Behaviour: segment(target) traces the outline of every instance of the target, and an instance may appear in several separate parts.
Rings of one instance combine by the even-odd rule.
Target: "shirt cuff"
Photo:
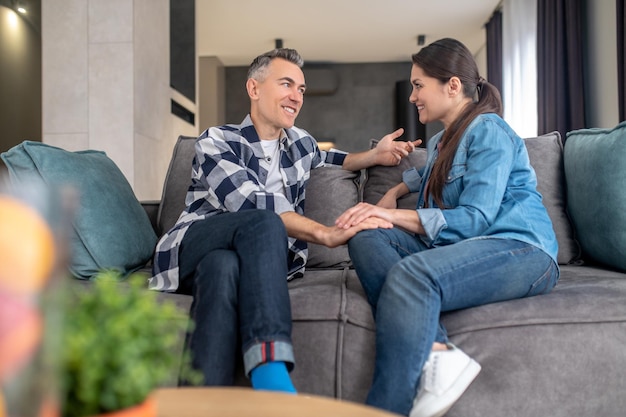
[[[420,235],[421,239],[428,247],[432,247],[434,242],[437,238],[443,229],[447,228],[447,223],[441,210],[436,208],[428,208],[426,209],[418,209],[417,212],[423,228],[425,232],[425,235]]]
[[[411,168],[404,171],[402,175],[402,180],[407,186],[409,188],[409,192],[413,193],[419,191],[422,181],[422,177],[416,168]]]

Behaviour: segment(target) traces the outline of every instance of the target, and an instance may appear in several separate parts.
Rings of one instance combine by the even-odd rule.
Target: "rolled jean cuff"
[[[292,345],[288,342],[280,341],[257,342],[251,346],[245,351],[243,357],[245,374],[248,378],[252,370],[259,365],[267,362],[276,361],[286,362],[288,370],[292,370],[295,362]]]

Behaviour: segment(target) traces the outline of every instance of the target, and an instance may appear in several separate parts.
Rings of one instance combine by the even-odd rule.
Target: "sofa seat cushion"
[[[561,278],[551,293],[539,296],[501,302],[444,314],[442,320],[450,335],[468,332],[519,326],[553,324],[596,323],[607,321],[621,321],[626,323],[626,284],[623,273],[590,266],[567,265],[561,267]]]
[[[481,417],[487,415],[546,415],[546,410],[550,410],[550,416],[567,417],[574,415],[599,415],[597,410],[604,410],[600,415],[613,416],[622,415],[626,402],[623,393],[626,389],[623,367],[624,358],[623,347],[626,340],[626,282],[621,273],[588,266],[565,265],[561,267],[562,278],[550,294],[493,304],[444,314],[442,319],[451,341],[482,365],[482,371],[461,398],[446,415],[450,417]],[[585,392],[583,396],[571,395],[576,392]],[[541,401],[528,401],[539,397]]]
[[[564,152],[567,183],[568,207],[579,240],[584,254],[590,259],[626,272],[626,209],[626,193],[624,189],[626,182],[626,121],[611,129],[585,129],[568,132]]]
[[[129,183],[116,165],[104,152],[92,150],[73,152],[38,142],[26,141],[2,154],[2,158],[7,166],[13,183],[27,187],[32,183],[61,191],[69,187],[77,194],[72,219],[73,233],[70,239],[70,258],[68,267],[72,274],[78,278],[87,279],[104,269],[113,269],[125,274],[143,267],[151,258],[157,238],[146,212],[137,199]]]
[[[374,336],[375,338],[374,323],[371,311],[354,270],[346,268],[340,269],[307,269],[303,278],[293,280],[289,284],[293,323],[292,336],[296,362],[296,366],[291,375],[295,386],[299,392],[334,397],[359,402],[364,402],[371,383],[375,350]]]

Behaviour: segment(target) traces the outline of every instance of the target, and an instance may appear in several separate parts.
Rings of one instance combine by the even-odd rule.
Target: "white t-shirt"
[[[284,195],[285,193],[282,177],[279,168],[280,157],[279,146],[279,139],[273,140],[261,140],[261,144],[264,152],[265,157],[260,162],[261,166],[268,171],[265,187],[265,191],[273,193],[280,193]]]

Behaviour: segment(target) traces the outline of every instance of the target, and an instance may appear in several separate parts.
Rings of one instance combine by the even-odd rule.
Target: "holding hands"
[[[367,203],[361,202],[347,210],[336,219],[335,224],[339,229],[347,229],[352,228],[361,223],[368,220],[378,219],[384,222],[388,222],[389,224],[393,224],[391,214],[390,216],[390,211],[384,208]]]

